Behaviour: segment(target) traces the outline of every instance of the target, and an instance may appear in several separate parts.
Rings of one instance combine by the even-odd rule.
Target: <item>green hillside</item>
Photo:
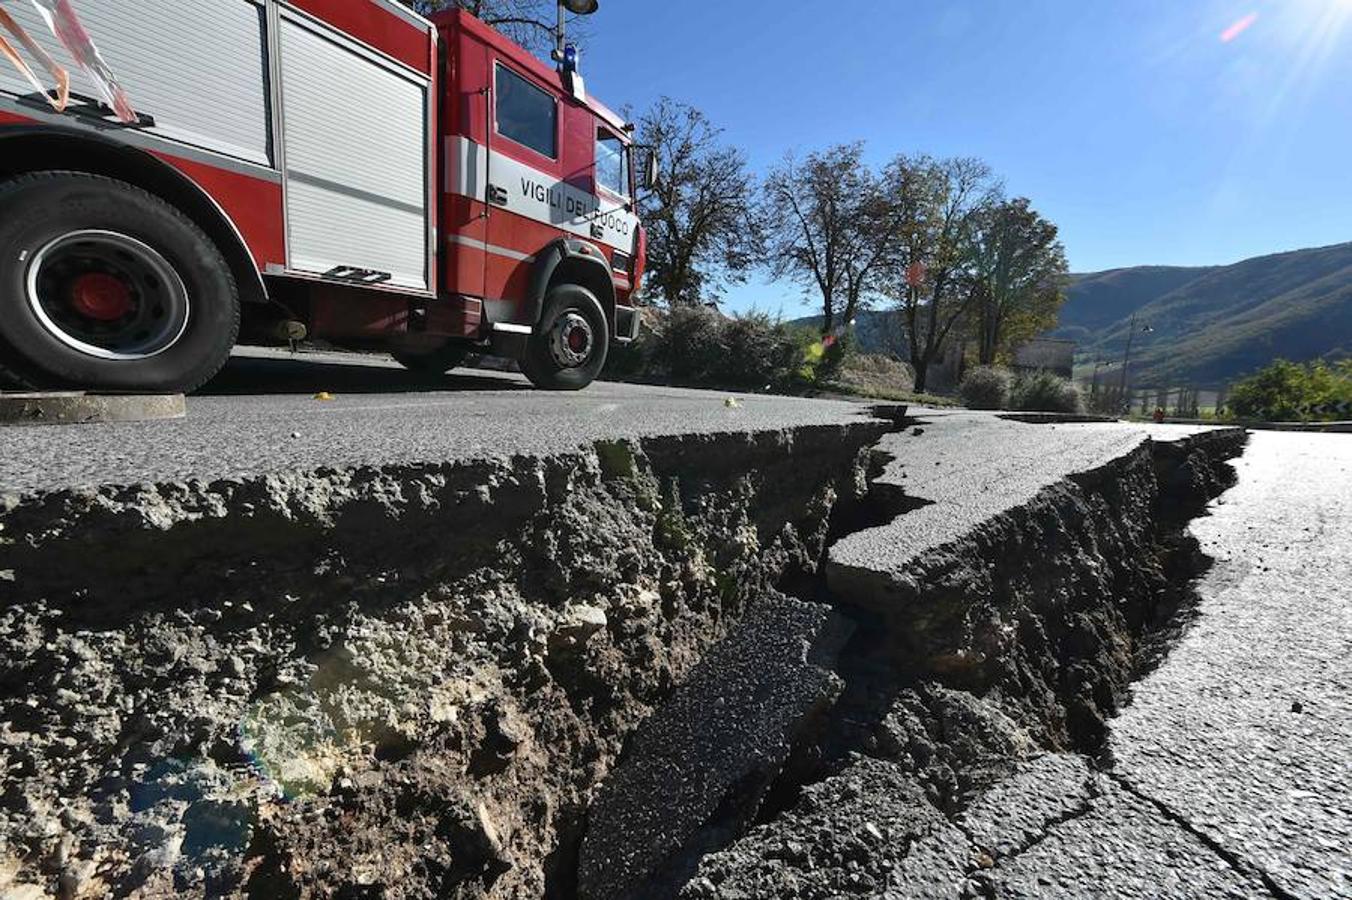
[[[1056,337],[1084,342],[1094,337],[1096,332],[1103,330],[1156,298],[1175,290],[1214,270],[1209,268],[1141,266],[1072,276],[1074,284],[1069,303],[1062,310],[1060,326],[1055,333]]]
[[[1230,266],[1190,269],[1126,269],[1077,277],[1064,308],[1058,334],[1080,341],[1079,362],[1090,366],[1099,358],[1112,365],[1121,359],[1131,314],[1138,314],[1138,328],[1147,324],[1152,331],[1138,333],[1133,352],[1133,381],[1143,385],[1190,384],[1218,387],[1281,356],[1296,361],[1352,355],[1352,243],[1248,259]]]
[[[1188,268],[1146,266],[1075,275],[1054,337],[1073,339],[1079,344],[1077,360],[1083,372],[1101,360],[1107,373],[1120,365],[1130,318],[1135,312],[1139,326],[1149,325],[1150,333],[1139,332],[1133,345],[1132,380],[1140,387],[1186,386],[1220,387],[1281,357],[1297,361],[1352,356],[1352,242],[1255,258],[1226,266]],[[866,310],[856,318],[856,345],[866,352],[905,353],[896,312]],[[805,318],[797,322],[814,326],[820,319]]]

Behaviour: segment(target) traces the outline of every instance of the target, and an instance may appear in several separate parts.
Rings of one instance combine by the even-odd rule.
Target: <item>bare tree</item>
[[[1000,185],[985,162],[971,158],[934,159],[928,156],[900,157],[886,168],[887,193],[901,220],[899,240],[890,259],[888,285],[901,310],[917,391],[927,388],[929,368],[967,314],[973,300],[971,264],[976,227],[981,212],[998,201]]]
[[[723,284],[743,281],[748,270],[759,261],[760,231],[754,204],[755,181],[740,150],[720,144],[720,132],[699,109],[663,96],[638,120],[639,141],[656,149],[659,176],[652,192],[641,201],[642,217],[649,232],[647,284],[671,306],[692,305],[717,298]]]
[[[400,0],[406,5],[423,15],[447,9],[460,8],[501,31],[510,38],[533,52],[546,54],[553,48],[556,19],[556,3],[549,0]],[[577,30],[579,18],[570,16],[568,24],[570,37],[577,44],[585,34],[585,30]]]
[[[847,325],[871,295],[901,225],[896,209],[885,193],[882,179],[863,161],[863,143],[841,144],[798,160],[791,154],[767,176],[764,219],[768,237],[767,254],[776,278],[790,278],[817,292],[822,312],[821,332],[827,335],[839,325]]]
[[[979,216],[974,244],[973,263],[979,360],[983,364],[992,364],[1003,349],[1031,338],[1055,324],[1068,278],[1068,267],[1064,249],[1057,239],[1058,228],[1033,210],[1028,198],[1017,198],[994,205]]]

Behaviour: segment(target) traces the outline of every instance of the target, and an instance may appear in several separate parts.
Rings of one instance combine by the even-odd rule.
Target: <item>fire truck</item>
[[[0,32],[11,52],[0,58],[0,366],[8,378],[32,387],[147,392],[194,390],[219,372],[235,343],[284,343],[306,335],[352,349],[389,352],[408,369],[445,373],[476,351],[514,358],[536,387],[579,390],[598,376],[611,346],[635,339],[640,319],[635,299],[644,272],[645,234],[635,213],[635,193],[651,180],[651,156],[633,145],[633,127],[588,94],[573,49],[562,44],[563,3],[576,12],[594,10],[596,0],[562,0],[556,65],[550,65],[461,10],[421,16],[392,0],[0,0]],[[35,91],[33,73],[63,75],[69,86]]]

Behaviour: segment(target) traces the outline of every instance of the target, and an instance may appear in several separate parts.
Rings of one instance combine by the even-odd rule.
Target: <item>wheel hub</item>
[[[550,344],[552,354],[556,362],[563,368],[576,368],[585,364],[590,357],[595,341],[594,333],[590,322],[578,312],[569,311],[559,319],[552,330]]]
[[[156,356],[176,344],[187,330],[190,308],[188,292],[180,276],[162,254],[140,240],[111,231],[89,230],[68,233],[48,243],[30,258],[26,274],[28,308],[50,336],[80,353],[109,360],[138,360]]]
[[[113,275],[101,272],[91,272],[74,279],[71,291],[71,302],[76,311],[89,318],[101,321],[113,321],[121,318],[133,310],[134,302],[131,290],[122,280]]]

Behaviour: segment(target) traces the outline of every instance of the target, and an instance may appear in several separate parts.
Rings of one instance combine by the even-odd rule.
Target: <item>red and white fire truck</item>
[[[12,52],[0,60],[0,368],[30,386],[135,391],[191,391],[219,371],[235,342],[287,341],[304,332],[339,346],[388,351],[410,369],[446,372],[476,348],[516,358],[534,385],[575,390],[593,381],[613,344],[634,339],[640,322],[634,299],[643,273],[645,241],[633,200],[650,167],[636,175],[632,126],[588,95],[570,47],[551,67],[463,11],[424,18],[390,0],[0,0],[14,51],[69,74],[69,103],[58,113],[57,92],[36,90]],[[93,71],[50,16],[59,6],[98,47]],[[123,93],[111,104],[105,73]]]

